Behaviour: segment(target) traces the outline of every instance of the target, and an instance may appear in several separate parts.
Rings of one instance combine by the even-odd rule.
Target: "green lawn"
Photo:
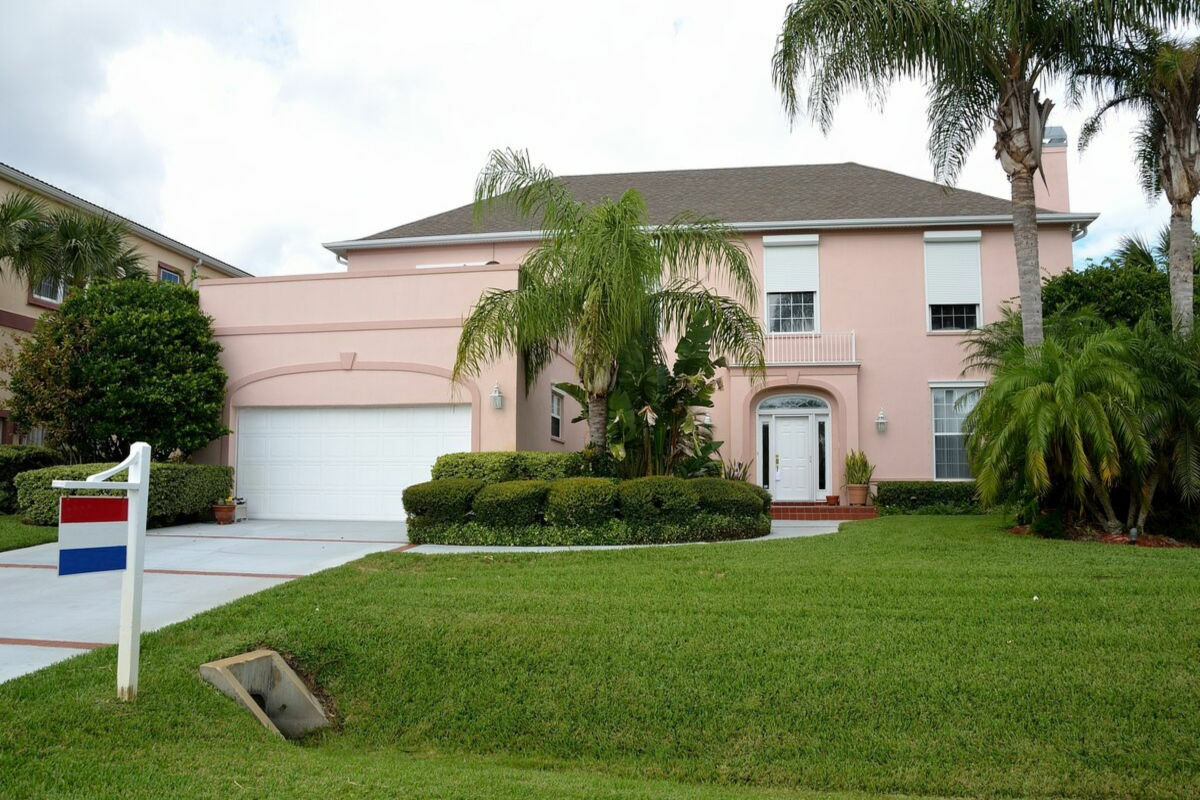
[[[0,515],[0,552],[50,542],[56,541],[58,532],[56,526],[36,526],[24,524],[19,515]]]
[[[1019,538],[1003,532],[997,518],[890,517],[849,526],[839,535],[803,540],[544,555],[432,557],[382,554],[250,597],[144,639],[141,698],[132,706],[114,699],[114,649],[101,650],[0,687],[0,797],[360,797],[665,798],[836,797],[865,795],[1139,797],[1200,797],[1200,550],[1160,550]],[[195,675],[197,664],[263,644],[291,653],[334,695],[344,726],[298,745],[274,740]]]

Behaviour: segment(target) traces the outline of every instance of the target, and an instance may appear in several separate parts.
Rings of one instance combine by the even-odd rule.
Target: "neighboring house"
[[[251,274],[125,218],[130,234],[130,241],[143,256],[143,265],[152,278],[187,284],[193,277],[212,278],[247,277]],[[38,316],[47,310],[57,308],[63,298],[64,286],[48,280],[37,286],[29,286],[5,270],[0,280],[0,332],[8,334],[0,344],[6,347],[13,339],[31,331]],[[116,214],[5,164],[0,163],[0,199],[21,191],[39,197],[51,208],[72,207],[93,214],[122,218]],[[0,407],[0,438],[4,443],[41,441],[38,432],[21,433],[11,424],[8,410]],[[8,377],[0,372],[0,383]]]
[[[753,477],[782,501],[817,501],[842,492],[842,461],[847,450],[863,448],[877,466],[876,479],[963,479],[969,477],[960,429],[964,409],[955,401],[981,384],[983,376],[962,376],[963,343],[967,330],[998,318],[1000,305],[1018,294],[1010,202],[852,163],[843,164],[678,171],[565,177],[576,196],[593,200],[635,188],[642,192],[655,222],[687,210],[720,218],[743,232],[761,280],[760,311],[767,334],[765,380],[754,380],[740,367],[729,368],[710,414],[725,460],[753,462]],[[448,382],[462,319],[484,289],[516,287],[518,265],[539,234],[511,216],[490,216],[475,229],[469,205],[373,235],[326,245],[347,265],[344,273],[205,282],[200,288],[203,308],[213,316],[229,376],[228,422],[234,433],[211,447],[206,457],[236,466],[237,493],[246,497],[251,516],[285,518],[401,519],[403,487],[427,479],[434,458],[449,451],[514,449],[576,450],[585,442],[585,425],[570,423],[580,409],[551,385],[575,377],[570,360],[560,356],[526,395],[516,358],[502,357],[460,388]],[[1047,146],[1049,188],[1041,199],[1041,259],[1048,273],[1071,268],[1072,242],[1096,216],[1068,211],[1064,140]]]

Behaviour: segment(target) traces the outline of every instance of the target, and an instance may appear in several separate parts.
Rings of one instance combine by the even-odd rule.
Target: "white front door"
[[[812,474],[812,416],[776,416],[774,422],[776,445],[776,478],[772,493],[775,499],[783,501],[813,501]]]

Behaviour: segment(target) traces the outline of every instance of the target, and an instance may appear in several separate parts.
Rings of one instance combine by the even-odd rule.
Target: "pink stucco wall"
[[[503,357],[455,392],[448,379],[462,319],[483,290],[516,286],[515,266],[530,246],[529,242],[353,251],[346,273],[201,283],[203,309],[213,316],[230,379],[229,422],[236,432],[236,408],[245,405],[362,405],[467,402],[473,403],[475,446],[481,449],[578,449],[586,439],[585,425],[570,425],[579,407],[566,399],[563,442],[549,440],[550,385],[575,378],[569,359],[558,358],[526,396],[515,358]],[[737,368],[728,371],[711,416],[726,459],[748,461],[755,459],[754,412],[759,400],[774,393],[805,392],[824,397],[831,405],[834,487],[842,485],[841,462],[847,449],[863,448],[877,466],[876,479],[929,479],[932,475],[932,410],[930,382],[961,380],[963,334],[927,333],[924,276],[924,229],[794,231],[819,234],[821,331],[854,332],[858,364],[769,367],[766,379],[753,379]],[[984,227],[980,242],[984,323],[997,320],[1001,304],[1017,295],[1016,263],[1010,228]],[[1069,268],[1072,262],[1071,233],[1065,225],[1042,227],[1042,266],[1052,274]],[[761,287],[763,256],[762,236],[745,238]],[[503,263],[484,267],[417,269],[418,265],[493,261]],[[493,410],[486,397],[497,381],[507,400],[503,410]],[[210,454],[231,463],[237,432]],[[874,419],[881,409],[890,421],[886,433],[877,432]],[[761,294],[754,307],[762,314]]]

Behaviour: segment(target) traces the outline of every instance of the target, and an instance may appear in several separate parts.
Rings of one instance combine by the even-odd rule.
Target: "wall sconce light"
[[[878,414],[875,421],[876,426],[879,433],[885,433],[887,429],[888,420],[883,410],[881,409]]]
[[[492,403],[494,409],[502,409],[503,407],[504,398],[500,386],[498,382],[496,382],[489,396],[490,396]]]

